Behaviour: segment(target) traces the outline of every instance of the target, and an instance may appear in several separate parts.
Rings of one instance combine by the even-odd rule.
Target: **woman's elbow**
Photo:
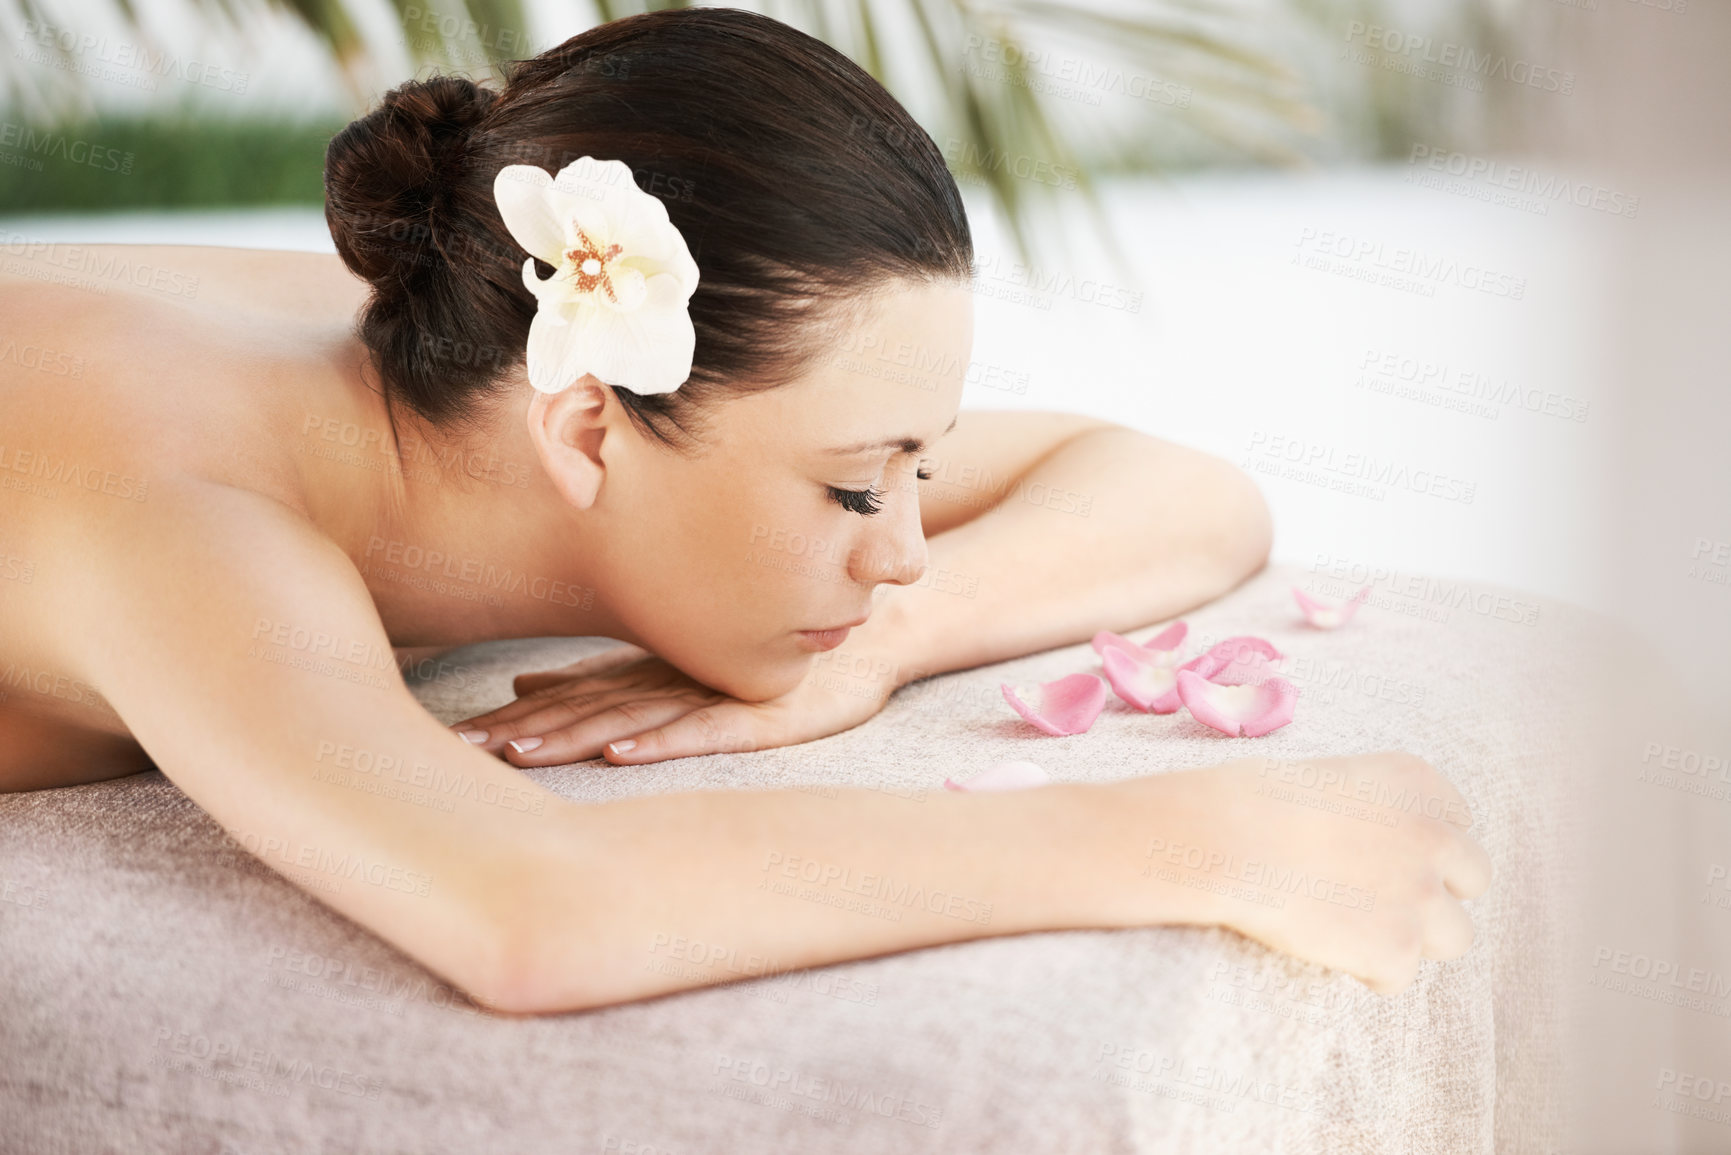
[[[523,855],[517,884],[498,887],[477,925],[485,928],[465,947],[451,980],[474,1002],[495,1014],[538,1015],[586,1010],[640,997],[641,975],[632,971],[618,947],[620,913],[614,908],[592,902],[572,881],[589,873],[589,863],[575,861],[571,854],[560,851],[544,856]]]
[[[465,972],[453,976],[457,987],[476,1004],[494,1013],[509,1015],[533,1015],[549,1011],[542,983],[534,970],[535,951],[528,943],[526,934],[500,930],[495,932],[477,960]]]
[[[1226,528],[1223,550],[1226,566],[1236,584],[1261,571],[1270,558],[1274,531],[1272,515],[1260,488],[1248,474],[1229,463],[1221,462],[1228,475],[1226,486],[1228,514],[1223,520]]]
[[[416,953],[424,965],[438,973],[473,1003],[490,1012],[509,1015],[530,1015],[575,1008],[551,1005],[548,960],[553,935],[548,923],[573,916],[570,909],[547,893],[548,878],[569,878],[569,870],[537,878],[532,871],[545,865],[519,850],[483,883],[479,878],[461,901],[461,909],[447,909],[438,920],[438,937]]]
[[[1201,580],[1216,593],[1226,592],[1262,569],[1269,559],[1273,536],[1272,516],[1258,484],[1245,472],[1221,457],[1192,450],[1188,474],[1184,480],[1189,528],[1187,553]]]
[[[526,1016],[579,1012],[630,1001],[653,994],[622,961],[623,955],[600,946],[607,936],[583,934],[584,945],[573,950],[570,934],[556,934],[545,923],[504,934],[491,961],[464,990],[475,1003],[499,1015]]]

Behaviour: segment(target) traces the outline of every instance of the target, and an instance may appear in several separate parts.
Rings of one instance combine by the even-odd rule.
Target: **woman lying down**
[[[518,770],[601,758],[615,766],[801,743],[860,725],[905,683],[1157,623],[1222,595],[1265,564],[1272,529],[1255,486],[1225,463],[1112,423],[1069,414],[957,411],[972,347],[972,241],[958,191],[935,144],[881,86],[832,48],[773,20],[737,10],[688,9],[622,18],[516,65],[500,93],[446,76],[404,84],[329,144],[326,214],[339,256],[192,248],[135,250],[199,290],[92,293],[25,270],[0,284],[10,328],[81,360],[81,382],[7,363],[0,393],[0,444],[36,463],[0,491],[3,548],[32,578],[0,582],[0,661],[46,674],[0,700],[0,789],[33,790],[159,769],[247,848],[299,847],[264,860],[494,1010],[531,1014],[600,1007],[737,977],[640,965],[655,936],[682,936],[802,968],[982,936],[1057,929],[1217,924],[1393,993],[1413,981],[1420,959],[1460,957],[1474,934],[1463,904],[1488,886],[1489,859],[1458,822],[1408,814],[1396,826],[1346,822],[1261,795],[1262,758],[1100,782],[933,794],[919,807],[868,789],[698,791],[578,805],[541,788]],[[419,705],[394,663],[487,639],[603,635],[629,644],[562,669],[519,676],[510,705],[446,727]],[[1376,891],[1374,907],[1322,901],[1261,906],[1144,874],[1150,838],[1278,863]],[[989,922],[913,907],[893,923],[758,888],[773,856],[871,869],[992,904]],[[331,781],[332,750],[473,778],[450,810],[416,806]],[[1319,773],[1463,802],[1420,758],[1387,753],[1314,760]],[[292,863],[304,854],[363,860],[410,884],[320,887]],[[989,501],[982,483],[1089,500],[1086,518],[1042,500]],[[814,678],[813,665],[845,638],[861,678]],[[50,501],[68,463],[103,485]],[[931,573],[977,579],[968,598]]]

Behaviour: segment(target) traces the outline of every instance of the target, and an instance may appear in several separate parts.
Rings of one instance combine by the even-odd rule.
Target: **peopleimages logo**
[[[1309,481],[1381,501],[1387,489],[1403,490],[1471,505],[1476,495],[1476,483],[1427,469],[1414,469],[1403,463],[1356,451],[1343,451],[1330,444],[1254,429],[1239,467],[1302,481]]]
[[[1460,189],[1443,181],[1433,186],[1448,191],[1476,190],[1481,199],[1502,190],[1531,197],[1533,208],[1541,215],[1547,215],[1550,203],[1561,201],[1583,208],[1633,219],[1637,214],[1640,198],[1586,181],[1572,179],[1536,168],[1464,153],[1424,143],[1414,143],[1409,156],[1407,183],[1423,183],[1428,173],[1457,178],[1464,186]],[[1513,207],[1528,208],[1526,201],[1510,200]]]
[[[812,1109],[803,1099],[832,1109],[818,1112],[815,1116],[845,1123],[851,1116],[840,1113],[844,1110],[935,1129],[943,1122],[943,1107],[926,1101],[917,1093],[889,1090],[847,1080],[819,1076],[809,1071],[786,1067],[756,1058],[735,1056],[716,1052],[712,1076],[726,1087],[727,1082],[746,1084],[739,1091],[754,1087],[766,1095],[761,1101],[769,1105],[803,1109],[801,1113],[811,1113]]]
[[[1077,188],[1078,170],[1074,167],[1023,154],[1010,154],[994,148],[982,149],[973,141],[951,137],[942,153],[952,170],[963,176],[977,174],[981,177],[997,171],[1017,178],[1070,190]]]
[[[183,57],[168,51],[153,51],[147,46],[91,34],[37,20],[24,20],[23,38],[45,48],[53,48],[65,55],[139,72],[157,78],[172,77],[182,82],[239,94],[246,93],[251,74]],[[49,63],[46,57],[34,62]],[[15,55],[24,54],[21,48]]]
[[[1409,246],[1391,246],[1375,238],[1304,227],[1295,241],[1293,263],[1334,272],[1404,288],[1415,288],[1427,295],[1435,295],[1435,284],[1447,284],[1512,300],[1523,299],[1527,278],[1469,261],[1431,253]]]
[[[0,148],[21,149],[35,159],[40,157],[58,159],[73,164],[126,175],[132,172],[135,154],[85,140],[68,138],[65,134],[0,120]],[[33,169],[41,171],[39,159]]]
[[[1500,411],[1518,409],[1535,414],[1583,423],[1587,418],[1591,403],[1565,394],[1524,386],[1473,368],[1452,366],[1443,360],[1368,347],[1361,356],[1361,374],[1354,384],[1371,391],[1426,400],[1473,415],[1496,419]]]
[[[1366,603],[1405,614],[1445,622],[1454,610],[1462,610],[1491,619],[1532,626],[1538,623],[1542,611],[1539,603],[1522,600],[1512,594],[1459,581],[1438,578],[1425,574],[1407,574],[1394,567],[1318,552],[1309,569],[1321,580],[1315,583],[1324,596],[1346,597],[1365,584],[1374,588]]]
[[[1398,70],[1424,75],[1423,66],[1430,66],[1437,74],[1432,78],[1454,83],[1463,78],[1479,81],[1495,79],[1566,95],[1574,92],[1575,74],[1517,59],[1448,40],[1438,41],[1434,37],[1352,20],[1347,23],[1345,39],[1349,49],[1356,43],[1394,58],[1394,63],[1406,66]]]
[[[1103,93],[1174,107],[1189,107],[1193,94],[1191,87],[1138,72],[1128,73],[1114,66],[1097,64],[1076,56],[1027,47],[1011,41],[971,34],[965,38],[963,71],[969,75],[1015,83],[1043,93],[1095,105],[1101,104]]]
[[[1705,995],[1712,999],[1722,999],[1731,995],[1731,975],[1700,967],[1684,967],[1678,960],[1660,958],[1641,953],[1614,949],[1608,946],[1600,946],[1595,949],[1592,966],[1596,969],[1604,965],[1609,972],[1645,981],[1655,985]]]
[[[106,246],[72,245],[31,239],[23,234],[0,230],[0,255],[22,258],[21,262],[6,262],[4,272],[105,293],[110,283],[122,283],[171,296],[197,298],[199,278],[141,260],[130,254],[117,254]],[[66,272],[49,272],[47,266]]]

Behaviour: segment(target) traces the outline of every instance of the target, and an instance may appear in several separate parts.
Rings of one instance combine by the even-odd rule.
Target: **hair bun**
[[[482,121],[499,94],[461,77],[435,76],[423,81],[410,81],[386,93],[379,107],[348,125],[331,140],[324,159],[325,214],[336,248],[350,270],[377,286],[382,280],[405,280],[440,257],[435,224],[456,164],[460,164],[473,127]]]

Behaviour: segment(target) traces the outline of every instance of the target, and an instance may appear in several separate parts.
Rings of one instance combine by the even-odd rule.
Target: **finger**
[[[1471,806],[1457,786],[1440,772],[1434,774],[1433,780],[1436,784],[1436,802],[1426,800],[1424,805],[1425,813],[1448,824],[1457,830],[1464,831],[1470,828],[1473,822]]]
[[[499,753],[509,762],[520,767],[559,765],[601,757],[603,743],[654,728],[671,722],[694,708],[691,700],[665,699],[635,699],[579,721],[537,729],[536,733],[507,739]]]
[[[1376,958],[1368,977],[1360,973],[1361,979],[1379,993],[1389,997],[1398,994],[1415,981],[1423,954],[1424,926],[1417,912],[1408,911],[1400,914],[1386,927],[1374,951]]]
[[[599,675],[623,665],[649,656],[649,652],[634,645],[624,644],[587,656],[565,666],[548,670],[524,672],[515,676],[513,684],[515,692],[521,695],[532,690],[575,677]]]
[[[532,688],[517,685],[518,697],[492,710],[452,724],[451,728],[460,732],[489,731],[502,723],[518,722],[543,709],[553,700],[563,700],[595,710],[601,708],[622,695],[634,692],[633,677],[629,671],[605,668],[598,671],[584,666],[588,658],[559,670],[540,673],[551,675],[546,684]],[[478,744],[495,747],[503,741],[490,734]]]
[[[1487,890],[1493,876],[1493,864],[1488,852],[1475,840],[1457,830],[1444,853],[1442,863],[1444,883],[1451,894],[1460,899],[1476,899]]]
[[[523,673],[514,676],[512,686],[514,692],[520,697],[541,689],[569,680],[573,676],[562,669]]]
[[[570,730],[582,738],[594,737],[595,743],[655,726],[708,700],[687,692],[646,690],[639,687],[628,686],[604,693],[571,696],[568,686],[557,695],[527,702],[529,709],[512,717],[494,721],[482,746],[503,756],[511,749],[525,754],[535,739],[544,739],[554,732]],[[679,704],[673,712],[656,704],[668,702]]]
[[[1475,936],[1475,930],[1470,917],[1458,900],[1439,887],[1438,891],[1424,906],[1422,913],[1425,928],[1422,952],[1425,957],[1440,960],[1449,960],[1461,957],[1471,946]]]
[[[1337,909],[1327,913],[1297,940],[1284,933],[1258,938],[1275,949],[1298,957],[1319,959],[1334,969],[1350,974],[1378,994],[1391,997],[1407,987],[1416,976],[1424,941],[1422,926],[1416,912],[1366,912]]]
[[[603,749],[603,756],[612,762],[629,765],[707,754],[757,749],[754,718],[741,705],[724,703],[696,708],[664,725],[609,742]]]
[[[1402,966],[1398,972],[1382,973],[1371,975],[1355,975],[1376,994],[1389,998],[1399,995],[1417,978],[1417,959],[1408,964]]]
[[[562,684],[558,690],[549,689],[524,695],[489,712],[455,724],[451,728],[475,744],[495,753],[510,739],[544,732],[579,720],[605,709],[634,693],[629,687],[621,686],[613,688],[597,687],[579,692],[572,686]]]
[[[1464,795],[1449,777],[1428,761],[1408,752],[1402,751],[1394,754],[1408,771],[1418,776],[1431,787],[1421,791],[1420,803],[1425,814],[1449,823],[1458,829],[1468,829],[1472,822],[1470,807]]]

